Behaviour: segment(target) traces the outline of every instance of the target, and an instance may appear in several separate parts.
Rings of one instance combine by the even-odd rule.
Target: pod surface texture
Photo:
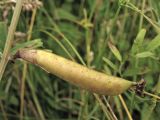
[[[98,94],[105,95],[117,95],[122,93],[129,88],[134,85],[134,82],[129,81],[118,77],[110,76],[105,74],[88,68],[84,66],[57,55],[43,50],[20,50],[19,53],[20,58],[21,58],[34,64],[36,64],[44,69],[49,72],[64,80],[69,82],[79,87]]]

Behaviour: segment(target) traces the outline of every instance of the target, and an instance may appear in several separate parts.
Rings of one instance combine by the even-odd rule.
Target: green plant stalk
[[[106,107],[100,98],[97,94],[94,94],[95,97],[102,109],[107,119],[107,120],[111,120],[110,116],[109,115],[108,111]]]
[[[18,0],[16,4],[16,5],[12,18],[8,33],[7,38],[5,45],[4,51],[3,52],[2,59],[0,63],[0,82],[1,80],[6,67],[9,60],[9,55],[12,44],[13,43],[14,35],[19,19],[22,7],[23,0]]]
[[[109,103],[105,96],[104,95],[102,96],[104,100],[106,105],[107,105],[108,111],[109,111],[111,116],[113,120],[118,120],[118,119],[115,114],[113,110],[112,109],[112,108]]]
[[[28,63],[24,62],[23,70],[21,82],[21,87],[20,100],[20,120],[23,120],[23,116],[24,104],[24,97],[25,91],[24,93],[25,89],[25,82],[27,71],[27,64]]]
[[[21,102],[20,107],[20,119],[23,120],[23,115],[24,107],[24,103],[25,89],[25,83],[27,72],[27,64],[28,63],[24,62],[23,67],[23,72],[21,82],[22,80],[21,85],[21,93],[20,98]],[[29,26],[28,34],[27,39],[28,42],[30,40],[32,35],[32,31],[34,23],[37,10],[37,8],[35,8],[32,13],[31,22]]]
[[[117,110],[119,117],[120,120],[123,120],[124,118],[122,110],[123,112],[122,107],[122,106],[120,102],[121,102],[119,98],[116,96],[115,95],[114,100],[116,106],[115,106]]]
[[[86,55],[87,63],[87,67],[90,67],[91,61],[90,52],[91,54],[91,37],[90,33],[91,35],[91,30],[88,28],[86,28]]]
[[[136,96],[135,91],[132,95],[132,97],[130,105],[130,113],[131,111],[131,114],[133,109],[131,109],[135,106],[134,105],[135,94]],[[135,69],[137,69],[139,62],[137,58],[135,58]],[[137,75],[134,75],[133,77],[133,81],[136,81],[137,79]]]
[[[84,104],[84,106],[80,106],[83,108],[79,109],[82,111],[80,111],[80,115],[81,119],[87,119],[88,113],[88,99],[89,97],[88,92],[84,91],[83,92],[82,90],[81,99]],[[90,33],[91,35],[91,30],[88,28],[84,29],[87,31],[85,31],[86,45],[86,55],[87,67],[90,67],[90,51],[91,41],[91,37]],[[84,118],[85,115],[86,118]]]
[[[37,97],[33,86],[30,80],[27,80],[27,82],[31,90],[31,93],[35,104],[38,112],[40,116],[41,120],[45,120],[45,116],[44,115],[41,107]]]
[[[142,28],[143,20],[144,9],[146,0],[143,0],[142,7],[142,11],[141,9],[142,13],[140,17],[139,28],[139,32]]]

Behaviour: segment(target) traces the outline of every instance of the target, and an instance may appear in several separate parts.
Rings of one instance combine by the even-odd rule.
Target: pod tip
[[[29,62],[36,64],[35,58],[37,51],[32,49],[20,49],[14,56],[15,60],[17,58],[21,58]]]
[[[143,79],[142,79],[134,85],[133,88],[130,88],[134,91],[135,91],[136,94],[140,96],[143,96],[144,95],[143,91],[144,93],[145,84],[146,86],[146,81]]]

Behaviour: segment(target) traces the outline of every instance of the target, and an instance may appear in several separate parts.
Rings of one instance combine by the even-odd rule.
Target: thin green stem
[[[159,27],[154,23],[156,22],[154,22],[140,10],[135,6],[131,3],[126,4],[128,5],[124,5],[125,7],[130,8],[130,9],[135,11],[140,14],[153,26],[157,32],[158,33],[160,33],[160,27]]]
[[[41,120],[45,120],[45,115],[44,117],[43,111],[41,107],[38,99],[35,92],[33,85],[30,80],[27,80],[29,86],[31,90],[31,95],[32,93],[33,100],[36,106],[38,112],[40,116]]]
[[[23,72],[21,82],[22,80],[21,87],[21,93],[20,98],[21,102],[20,109],[20,119],[23,120],[23,115],[24,107],[24,103],[25,89],[25,83],[27,72],[27,64],[28,63],[24,62],[23,67]],[[37,9],[38,8],[35,8],[32,13],[31,22],[29,26],[28,34],[27,38],[27,42],[28,41],[31,39],[33,27],[36,15]]]
[[[50,33],[44,30],[39,30],[44,33],[50,37],[57,42],[57,43],[64,51],[68,56],[70,59],[71,57],[71,60],[75,61],[71,54],[69,52],[64,46],[58,39],[58,38],[53,35]],[[53,29],[52,28],[52,30],[53,30]]]
[[[103,98],[106,104],[109,111],[110,115],[113,120],[118,120],[118,118],[116,116],[109,103],[105,96],[103,94]]]
[[[142,14],[144,14],[144,9],[146,0],[143,0],[142,7],[142,11],[141,9],[142,13],[141,16],[140,17],[139,30],[139,32],[142,28],[143,20],[143,15]]]
[[[20,101],[21,101],[20,106],[20,120],[23,120],[23,116],[24,102],[24,97],[25,91],[24,93],[25,89],[25,82],[27,70],[27,64],[25,63],[24,62],[23,71],[21,82],[21,88]]]
[[[91,34],[90,36],[91,32],[88,27],[86,30],[86,56],[87,62],[87,66],[90,67],[91,57],[90,58],[91,48]]]
[[[110,115],[109,117],[108,111],[106,107],[100,98],[97,94],[94,94],[94,96],[98,102],[102,109],[107,119],[107,120],[111,120]]]

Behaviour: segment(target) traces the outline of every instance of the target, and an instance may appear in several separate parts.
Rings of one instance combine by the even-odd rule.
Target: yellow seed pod
[[[69,60],[47,51],[41,50],[21,50],[18,52],[18,56],[23,59],[37,65],[41,67],[47,71],[66,81],[79,87],[98,94],[105,95],[117,95],[122,93],[126,90],[135,85],[137,84],[135,83],[118,77],[110,76],[100,72],[93,70]]]

